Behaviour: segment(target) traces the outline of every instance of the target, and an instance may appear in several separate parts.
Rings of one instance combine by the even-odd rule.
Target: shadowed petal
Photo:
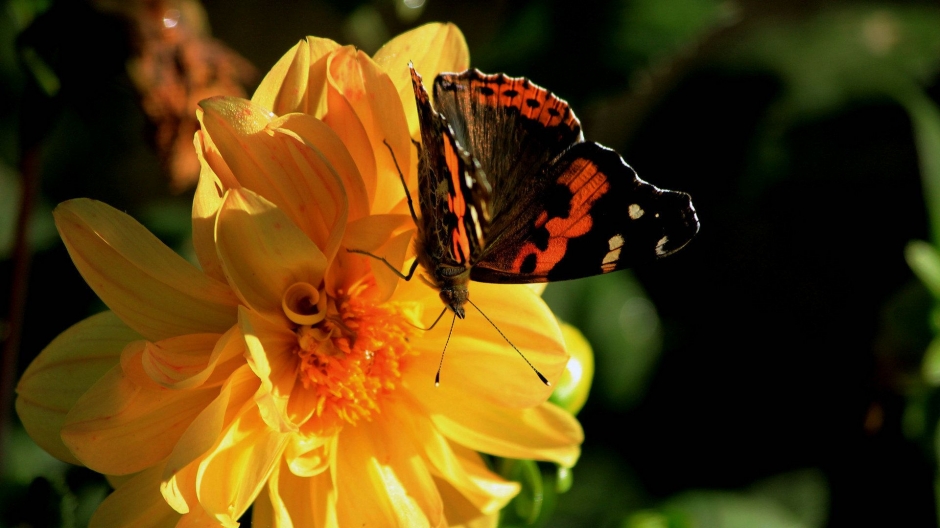
[[[83,464],[98,472],[114,475],[123,475],[143,470],[166,458],[190,423],[218,394],[217,388],[182,391],[169,390],[152,382],[148,385],[137,385],[124,371],[120,364],[110,370],[81,397],[67,415],[61,434],[63,442]],[[134,354],[139,369],[142,347],[128,347],[123,354]]]
[[[237,300],[226,285],[211,279],[163,244],[140,224],[127,215],[103,203],[85,199],[76,199],[61,204],[54,211],[56,224],[73,261],[85,280],[104,302],[129,326],[148,339],[155,340],[191,333],[223,332],[234,324]]]
[[[234,189],[229,191],[218,215],[216,230],[216,245],[227,279],[245,304],[275,320],[285,320],[282,304],[283,296],[290,286],[296,283],[305,283],[317,288],[322,282],[327,266],[326,258],[317,246],[275,205],[247,189]]]
[[[286,464],[282,464],[269,480],[267,495],[272,510],[266,519],[272,519],[271,526],[291,526],[295,528],[307,527],[314,528],[339,527],[336,517],[336,496],[330,472],[326,471],[311,477],[300,477],[292,473]]]
[[[74,325],[54,339],[27,368],[17,386],[16,410],[27,432],[42,448],[54,456],[69,463],[81,464],[61,440],[60,432],[68,412],[88,389],[109,370],[118,364],[122,349],[130,342],[141,339],[140,335],[129,328],[109,310],[88,318]]]
[[[150,468],[134,476],[120,486],[104,500],[95,512],[89,524],[89,528],[123,528],[131,526],[138,528],[174,528],[180,520],[180,515],[165,502],[159,492],[160,478],[163,469],[161,464]]]

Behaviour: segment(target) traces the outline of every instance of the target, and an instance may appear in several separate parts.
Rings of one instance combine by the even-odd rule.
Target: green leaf
[[[912,123],[920,165],[922,182],[928,214],[930,218],[931,234],[935,244],[940,244],[940,109],[918,87],[909,87],[895,93],[909,113]]]
[[[905,249],[905,258],[908,264],[915,274],[922,282],[936,299],[940,299],[940,252],[928,243],[921,241],[911,241]]]

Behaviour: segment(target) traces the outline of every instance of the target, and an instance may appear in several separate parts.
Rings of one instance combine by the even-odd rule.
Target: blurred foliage
[[[614,146],[651,183],[692,192],[704,227],[697,240],[675,257],[629,272],[549,285],[544,296],[560,319],[580,330],[590,347],[575,347],[596,370],[555,401],[579,413],[587,434],[582,460],[570,471],[531,461],[494,460],[493,470],[523,484],[523,491],[502,514],[503,526],[702,527],[936,526],[940,407],[940,69],[940,8],[934,1],[854,2],[763,0],[604,0],[584,5],[556,0],[450,2],[443,0],[306,1],[276,4],[203,0],[213,33],[264,71],[303,35],[325,36],[373,52],[390,36],[430,20],[452,20],[466,34],[474,67],[527,76],[570,101],[584,125],[586,137]],[[0,106],[0,296],[6,300],[13,280],[10,255],[23,177],[42,178],[29,229],[32,264],[19,370],[59,331],[102,307],[75,271],[55,234],[49,211],[59,201],[85,195],[124,209],[190,259],[189,194],[175,195],[147,138],[149,125],[125,65],[135,49],[124,22],[82,0],[3,0],[0,16],[0,96],[13,104]],[[83,526],[108,488],[97,475],[54,462],[16,428],[4,450],[5,471],[0,482],[0,526]],[[37,146],[41,171],[24,175],[23,151]]]

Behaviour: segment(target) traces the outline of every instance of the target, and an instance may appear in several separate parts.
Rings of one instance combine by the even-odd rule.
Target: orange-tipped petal
[[[327,259],[320,250],[291,220],[286,214],[270,202],[247,189],[232,189],[227,195],[218,215],[215,237],[218,253],[229,282],[246,305],[274,319],[285,319],[282,300],[289,287],[297,283],[306,283],[318,288],[327,269]]]
[[[456,321],[446,352],[440,377],[441,383],[508,407],[525,408],[541,403],[549,397],[553,387],[543,384],[526,360],[553,384],[561,377],[568,359],[560,329],[556,319],[542,299],[524,285],[498,285],[471,283],[471,299],[498,327],[494,327],[474,306],[466,305],[466,319]],[[410,383],[424,385],[434,380],[448,334],[449,321],[443,321],[413,345],[422,352],[406,375]],[[425,323],[430,324],[439,311],[429,308],[425,315]],[[525,360],[512,346],[518,347]]]
[[[395,86],[387,74],[364,53],[351,47],[344,47],[335,51],[329,62],[329,101],[336,97],[342,97],[355,114],[368,137],[376,166],[377,175],[371,203],[373,213],[387,213],[406,198],[398,175],[400,168],[408,183],[413,184],[416,178],[416,165],[413,166],[411,137],[403,107]],[[331,114],[326,117],[331,126],[335,123],[335,115]],[[341,107],[345,111],[346,105]]]
[[[85,280],[104,302],[129,326],[148,339],[155,340],[189,333],[224,332],[234,323],[236,300],[227,286],[205,275],[171,250],[131,217],[103,203],[85,199],[76,199],[61,204],[54,211],[56,224],[73,261]]]
[[[338,135],[325,122],[306,114],[288,114],[279,119],[277,123],[280,129],[293,132],[308,146],[313,149],[329,163],[335,170],[342,184],[348,204],[348,212],[347,221],[351,222],[369,214],[369,199],[364,183],[354,160]]]
[[[199,102],[203,112],[203,128],[212,138],[226,162],[242,186],[251,190],[275,204],[330,257],[330,252],[339,241],[331,245],[330,241],[343,226],[347,217],[347,204],[345,190],[336,170],[320,151],[309,146],[292,131],[279,129],[280,122],[270,112],[244,99],[216,97]]]
[[[325,113],[324,93],[326,73],[326,63],[328,54],[340,46],[332,40],[308,36],[288,51],[274,66],[263,79],[252,97],[253,102],[279,115],[295,112],[300,112],[320,117]]]
[[[95,512],[89,524],[89,528],[124,528],[130,526],[144,528],[174,528],[180,520],[180,515],[165,502],[159,492],[160,478],[162,471],[162,465],[156,465],[136,475],[124,483],[108,496]]]
[[[405,109],[411,135],[414,139],[420,137],[417,113],[408,65],[410,61],[429,84],[440,72],[459,72],[469,68],[469,51],[465,40],[460,30],[453,24],[430,23],[397,36],[382,47],[374,56],[374,61],[387,72],[395,85]]]
[[[438,526],[444,523],[443,506],[432,477],[422,458],[415,453],[412,439],[402,436],[393,424],[383,418],[342,430],[337,449],[336,483],[337,489],[337,515],[340,526]]]
[[[54,339],[27,368],[17,386],[16,410],[26,430],[38,445],[57,458],[76,465],[80,463],[62,441],[60,433],[68,412],[85,392],[110,369],[119,364],[121,350],[130,342],[141,339],[140,335],[129,328],[112,313],[108,311],[90,317],[74,325]]]

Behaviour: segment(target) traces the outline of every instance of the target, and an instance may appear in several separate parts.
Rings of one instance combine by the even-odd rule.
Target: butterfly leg
[[[416,225],[419,222],[413,205],[413,201],[405,181],[403,174],[397,161],[397,159],[392,148],[387,140],[383,139],[383,142],[389,150],[399,175],[404,190],[411,215]],[[413,144],[414,140],[412,140]]]
[[[404,274],[398,269],[386,260],[387,259],[364,250],[352,249],[347,248],[347,252],[352,253],[356,253],[365,255],[381,261],[401,278],[409,282],[414,275],[414,274],[418,265],[418,259],[414,260],[408,273]]]

